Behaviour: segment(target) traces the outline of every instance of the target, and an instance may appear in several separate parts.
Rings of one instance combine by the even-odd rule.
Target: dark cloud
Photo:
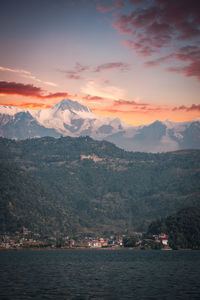
[[[159,59],[148,61],[145,65],[152,66],[165,62],[170,58],[176,61],[184,61],[188,65],[181,67],[174,67],[167,70],[182,73],[186,76],[190,77],[192,76],[200,78],[200,24],[200,1],[194,0],[154,0],[150,1],[146,0],[131,0],[130,2],[133,6],[133,10],[128,14],[121,14],[114,19],[113,26],[118,29],[121,34],[129,35],[130,38],[125,41],[126,44],[137,53],[146,56],[150,56],[153,54],[162,55]]]
[[[188,112],[191,111],[200,111],[200,104],[191,104],[193,105],[189,106],[182,105],[178,107],[175,107],[171,110],[175,111],[178,111],[183,110]]]
[[[187,46],[179,49],[179,52],[174,54],[175,58],[183,62],[189,62],[189,64],[182,66],[177,66],[179,67],[173,66],[175,67],[170,67],[166,70],[173,72],[181,73],[185,75],[187,77],[196,77],[200,82],[200,47],[194,46]]]
[[[40,96],[41,98],[48,99],[59,98],[66,97],[70,97],[71,95],[65,92],[59,92],[57,93],[48,93],[50,94]]]
[[[102,64],[96,67],[94,71],[96,72],[100,72],[104,70],[117,69],[121,71],[125,71],[129,69],[130,67],[130,65],[126,63],[120,62],[112,62],[108,63]]]
[[[19,94],[25,96],[30,96],[34,95],[36,96],[40,96],[41,92],[41,88],[33,86],[34,85],[28,84],[27,85],[23,84],[14,82],[10,82],[2,81],[0,83],[0,93],[3,94]]]
[[[36,87],[31,84],[26,84],[18,83],[14,82],[0,81],[0,94],[19,95],[27,97],[33,97],[41,99],[49,99],[65,97],[71,96],[69,94],[65,92],[61,93],[47,93],[39,87]]]

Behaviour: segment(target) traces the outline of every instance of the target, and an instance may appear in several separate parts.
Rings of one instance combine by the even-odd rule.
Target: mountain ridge
[[[77,137],[82,136],[89,136],[97,140],[106,140],[115,144],[119,147],[129,151],[153,152],[161,152],[174,151],[184,149],[200,149],[200,118],[185,122],[175,122],[168,120],[163,122],[158,120],[148,125],[141,125],[136,127],[126,124],[118,118],[102,118],[95,115],[88,107],[81,104],[79,102],[68,99],[64,99],[48,109],[34,110],[8,106],[0,106],[0,136],[8,138],[22,139],[46,136],[50,136],[54,137],[65,136]],[[30,123],[30,114],[33,120]],[[20,121],[20,116],[25,119]]]

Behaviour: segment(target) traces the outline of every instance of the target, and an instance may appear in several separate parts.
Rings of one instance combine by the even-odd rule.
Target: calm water
[[[0,299],[18,300],[39,299],[77,300],[94,299],[135,299],[200,299],[200,251],[141,251],[125,250],[117,251],[66,250],[62,251],[0,251]]]

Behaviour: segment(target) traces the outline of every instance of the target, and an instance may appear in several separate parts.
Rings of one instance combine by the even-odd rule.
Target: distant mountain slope
[[[23,139],[37,137],[42,137],[46,136],[59,137],[60,135],[56,130],[42,126],[34,119],[28,111],[26,112],[19,112],[14,115],[15,116],[5,115],[0,115],[0,122],[4,120],[4,124],[1,127],[0,132],[2,132],[2,134],[6,132],[6,137],[9,138],[14,138]],[[5,121],[6,118],[6,123]]]
[[[161,122],[157,121],[149,125],[136,127],[123,123],[120,119],[106,118],[102,118],[97,116],[87,107],[75,101],[68,99],[64,99],[49,109],[31,110],[8,106],[0,106],[0,136],[7,138],[22,139],[47,136],[55,137],[64,136],[78,137],[83,136],[89,136],[97,140],[106,140],[112,142],[121,148],[129,151],[156,152],[163,152],[187,149],[200,149],[200,119],[181,123],[177,123],[170,121]]]
[[[57,138],[46,137],[38,139],[30,139],[18,141],[0,138],[1,188],[0,230],[15,231],[22,225],[28,228],[54,235],[59,231],[67,235],[71,233],[101,233],[110,232],[119,233],[146,230],[151,222],[159,217],[165,217],[185,207],[192,206],[200,206],[200,150],[188,150],[161,154],[139,153],[127,152],[106,141],[95,141],[88,137],[73,138],[69,137]]]

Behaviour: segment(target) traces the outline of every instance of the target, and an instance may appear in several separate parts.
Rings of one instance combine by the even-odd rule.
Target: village
[[[130,248],[146,250],[151,249],[157,249],[170,250],[168,239],[168,236],[164,233],[157,235],[147,236],[143,233],[139,232],[134,232],[129,236],[125,235],[110,235],[109,237],[93,236],[72,237],[68,236],[42,236],[37,233],[33,233],[26,228],[24,226],[22,233],[17,232],[13,235],[1,234],[0,237],[0,250],[7,250],[34,249],[113,249]]]

